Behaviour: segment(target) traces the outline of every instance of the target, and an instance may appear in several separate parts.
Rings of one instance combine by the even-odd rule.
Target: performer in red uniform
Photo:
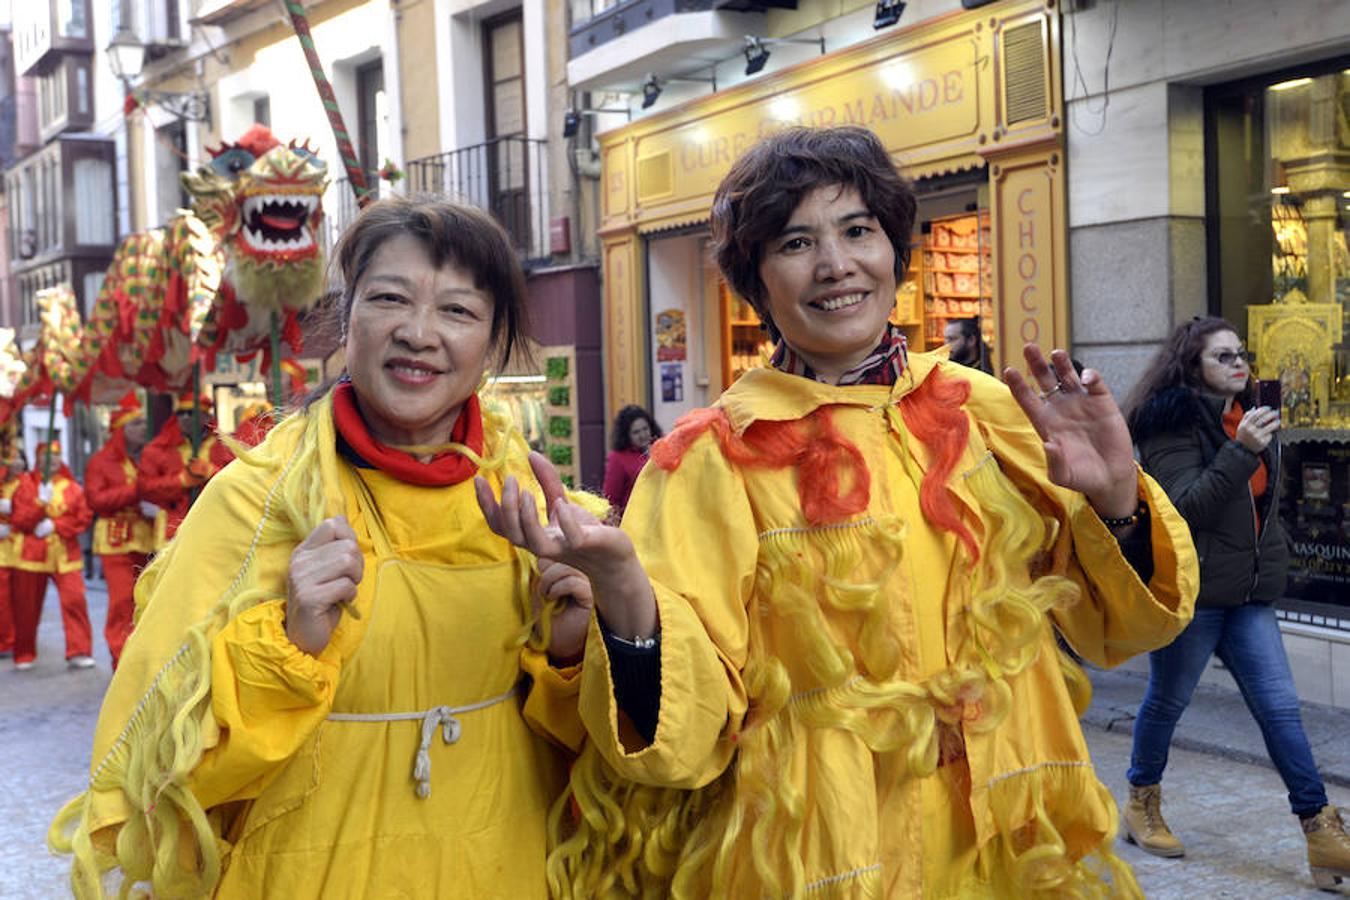
[[[83,559],[77,536],[90,526],[92,518],[83,490],[61,459],[58,443],[52,440],[49,481],[42,481],[43,459],[49,445],[40,443],[37,452],[37,468],[22,475],[13,498],[12,525],[19,534],[12,598],[15,633],[14,657],[17,670],[31,669],[37,657],[36,637],[48,580],[56,582],[66,640],[66,660],[73,669],[93,667],[91,632],[82,573]]]
[[[217,439],[214,422],[209,415],[212,405],[208,396],[202,394],[200,401],[201,440],[197,454],[193,454],[191,440],[194,413],[191,392],[179,397],[175,405],[175,415],[144,448],[138,466],[138,481],[141,498],[163,508],[165,516],[156,518],[155,549],[159,549],[172,538],[187,512],[195,493],[215,472],[232,460],[232,455],[222,442]]]
[[[133,622],[135,581],[154,548],[154,522],[163,513],[159,506],[142,498],[137,479],[137,464],[148,435],[141,406],[134,392],[129,392],[121,401],[110,421],[111,437],[88,461],[85,473],[85,486],[88,503],[97,517],[93,537],[93,552],[99,555],[108,590],[108,605],[104,633],[115,669]]]
[[[11,455],[4,462],[6,467],[3,480],[0,484],[0,658],[13,655],[14,630],[11,593],[13,566],[17,553],[17,542],[12,532],[11,517],[13,496],[19,484],[19,478],[26,469],[26,461],[20,448],[15,446],[10,448]]]

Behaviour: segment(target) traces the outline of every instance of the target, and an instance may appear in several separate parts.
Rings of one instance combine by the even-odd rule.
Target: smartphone
[[[1258,382],[1258,399],[1259,405],[1268,407],[1278,412],[1281,408],[1281,382],[1277,379],[1263,379]]]

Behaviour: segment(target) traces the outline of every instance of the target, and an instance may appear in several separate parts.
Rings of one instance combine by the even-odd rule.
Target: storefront
[[[607,402],[610,413],[629,403],[643,404],[667,429],[682,412],[710,403],[747,368],[764,364],[771,349],[750,307],[726,288],[708,254],[708,214],[714,190],[735,159],[760,137],[789,125],[861,124],[875,131],[914,181],[920,198],[909,277],[900,287],[893,316],[916,350],[941,347],[947,321],[977,316],[996,363],[1012,358],[1025,340],[1063,347],[1069,341],[1059,14],[1053,2],[1024,2],[938,17],[680,106],[601,135]]]
[[[1350,56],[1210,88],[1205,96],[1211,306],[1240,329],[1252,354],[1256,377],[1281,382],[1284,458],[1282,519],[1292,541],[1291,581],[1283,607],[1288,617],[1306,623],[1350,630],[1350,345],[1346,335],[1350,308],[1350,140],[1345,113],[1350,107]]]

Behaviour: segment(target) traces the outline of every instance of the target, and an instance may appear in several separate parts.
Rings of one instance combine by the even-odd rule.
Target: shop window
[[[989,356],[992,349],[998,347],[997,312],[994,302],[991,223],[985,170],[979,170],[945,179],[927,179],[916,184],[918,206],[909,269],[898,288],[896,305],[891,319],[905,331],[909,348],[920,351],[933,350],[945,344],[948,326],[961,320],[974,320],[986,349],[980,354],[981,365],[999,362]]]
[[[115,213],[113,206],[112,164],[107,160],[95,158],[76,159],[73,165],[74,195],[82,199],[74,205],[75,219],[75,243],[81,245],[106,245],[115,243],[114,225]]]
[[[1350,347],[1346,313],[1350,310],[1350,130],[1345,117],[1350,105],[1350,57],[1305,69],[1213,88],[1206,91],[1206,132],[1210,308],[1233,324],[1246,340],[1257,378],[1280,382],[1284,473],[1280,514],[1292,539],[1290,606],[1301,611],[1334,609],[1349,620],[1350,606]]]

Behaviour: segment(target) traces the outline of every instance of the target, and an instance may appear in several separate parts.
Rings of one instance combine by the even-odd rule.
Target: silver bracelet
[[[659,642],[659,632],[651,637],[645,638],[639,636],[629,639],[621,637],[609,631],[608,635],[611,639],[619,643],[638,649],[646,650],[651,649],[657,646]]]

